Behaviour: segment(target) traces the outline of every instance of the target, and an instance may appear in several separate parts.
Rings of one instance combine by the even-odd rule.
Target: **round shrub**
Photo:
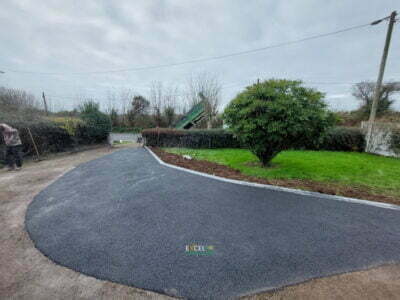
[[[234,134],[259,158],[263,165],[267,165],[281,151],[303,145],[319,145],[322,140],[327,129],[334,124],[334,116],[326,110],[326,105],[322,100],[324,95],[314,89],[303,87],[300,81],[282,80],[272,79],[247,87],[245,91],[237,95],[226,108],[223,116],[226,123]]]

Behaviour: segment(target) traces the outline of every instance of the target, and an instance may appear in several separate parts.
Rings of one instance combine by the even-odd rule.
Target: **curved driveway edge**
[[[36,247],[55,262],[91,276],[141,288],[192,299],[213,299],[229,298],[262,290],[273,289],[319,277],[359,270],[394,262],[400,262],[400,211],[345,201],[328,201],[324,198],[229,183],[181,171],[161,165],[144,149],[123,150],[79,166],[62,177],[40,193],[29,206],[26,217],[26,228]],[[190,247],[194,244],[206,247]]]
[[[324,198],[332,200],[349,202],[367,205],[396,210],[400,210],[400,205],[386,203],[367,200],[347,197],[342,196],[332,195],[322,193],[290,188],[280,186],[264,184],[232,179],[227,178],[213,175],[185,168],[171,164],[165,162],[161,159],[149,148],[146,145],[145,147],[156,160],[162,165],[182,171],[217,180],[230,183],[249,186],[274,190],[292,193],[320,198]]]

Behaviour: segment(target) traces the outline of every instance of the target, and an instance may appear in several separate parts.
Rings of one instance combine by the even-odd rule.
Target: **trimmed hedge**
[[[50,122],[30,123],[25,122],[11,123],[9,125],[17,129],[18,129],[23,146],[23,151],[24,155],[34,155],[35,151],[33,143],[28,130],[29,128],[34,140],[40,154],[58,152],[64,151],[73,147],[74,143],[72,138],[65,129],[58,126],[54,123]],[[0,135],[0,161],[5,159],[4,154],[5,146],[2,135]]]
[[[8,122],[7,124],[14,128],[18,129],[23,146],[23,152],[24,156],[35,156],[36,154],[32,140],[29,134],[28,127],[30,130],[40,155],[48,153],[54,153],[67,151],[78,145],[85,145],[89,144],[102,143],[106,141],[110,130],[108,119],[101,118],[93,118],[95,121],[87,120],[83,121],[79,120],[67,123],[59,121],[55,122],[50,121],[34,122]],[[0,133],[0,161],[4,163],[5,157],[5,146],[2,135]],[[97,126],[96,121],[101,124]]]
[[[242,146],[232,133],[221,129],[215,130],[177,130],[171,129],[158,128],[154,129],[143,130],[142,135],[145,139],[146,145],[160,147],[176,147],[199,148],[241,148]],[[346,151],[364,151],[365,145],[364,135],[361,130],[357,128],[336,127],[329,130],[321,144],[317,146],[302,147],[302,149],[315,150]]]
[[[75,118],[57,118],[55,124],[62,128],[66,129],[73,139],[76,144],[87,145],[99,143],[102,143],[106,141],[111,130],[111,123],[109,117],[100,112],[87,115],[83,119]]]
[[[234,136],[234,135],[226,131],[220,129],[216,130],[179,130],[159,128],[147,129],[142,131],[142,135],[145,140],[146,145],[160,147],[176,147],[199,148],[237,148],[241,147],[240,143]]]
[[[334,127],[328,131],[323,141],[320,145],[313,149],[318,150],[341,151],[348,151],[363,152],[365,149],[365,137],[361,129],[357,128],[345,127]]]

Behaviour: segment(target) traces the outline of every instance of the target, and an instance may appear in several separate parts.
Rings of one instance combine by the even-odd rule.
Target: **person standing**
[[[9,170],[9,171],[16,170],[20,170],[22,166],[23,162],[22,155],[22,143],[17,129],[13,128],[6,124],[2,123],[0,126],[0,133],[2,133],[4,141],[6,145],[6,160]]]

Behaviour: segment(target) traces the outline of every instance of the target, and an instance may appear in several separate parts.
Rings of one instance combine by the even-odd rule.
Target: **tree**
[[[175,113],[177,109],[176,99],[177,95],[177,88],[171,87],[172,86],[166,87],[160,81],[156,81],[151,84],[150,93],[150,104],[152,111],[152,115],[153,121],[156,127],[171,126],[175,118]]]
[[[326,131],[333,123],[333,118],[331,113],[327,111],[326,105],[322,100],[324,96],[321,92],[301,86],[301,81],[272,79],[247,87],[245,91],[236,96],[226,108],[223,115],[224,120],[234,134],[260,159],[261,163],[265,166],[281,151],[303,145],[315,145],[320,143]]]
[[[172,127],[173,124],[176,118],[176,112],[178,108],[177,106],[176,99],[178,92],[177,88],[170,87],[169,86],[163,94],[163,116],[165,123],[167,127]]]
[[[358,83],[353,86],[353,90],[352,95],[361,101],[361,106],[359,110],[364,116],[369,116],[371,109],[374,95],[375,87],[376,83],[368,81],[364,81]],[[377,111],[377,115],[380,116],[389,111],[392,104],[395,101],[390,98],[395,93],[400,91],[400,82],[388,82],[383,84],[379,97]]]
[[[129,111],[131,107],[131,102],[134,96],[133,92],[129,89],[121,89],[118,94],[119,94],[118,97],[115,94],[110,92],[109,97],[113,98],[116,100],[118,98],[118,100],[117,100],[120,113],[120,120],[121,126],[129,126]]]
[[[109,111],[109,116],[111,121],[112,127],[118,127],[119,125],[119,118],[117,110],[115,108],[111,108],[110,113]]]
[[[175,111],[174,107],[170,106],[168,106],[164,108],[164,117],[167,127],[171,127],[175,119]]]
[[[131,107],[128,111],[127,113],[127,117],[129,122],[131,126],[134,126],[135,120],[136,120],[138,116],[143,115],[150,105],[149,101],[147,99],[140,95],[135,95],[132,100]]]
[[[148,108],[150,104],[148,100],[144,97],[140,95],[135,95],[133,98],[132,103],[132,107],[131,109],[134,115],[144,114],[145,112]]]
[[[23,90],[1,87],[0,88],[0,119],[4,122],[15,121],[35,121],[40,119],[44,116],[44,112],[41,108],[40,102],[35,99],[34,95],[28,93]]]
[[[163,101],[163,86],[161,82],[156,81],[151,84],[150,93],[150,100],[153,111],[153,119],[157,127],[162,127],[163,123],[162,113]]]
[[[99,103],[98,103],[93,100],[85,100],[84,103],[79,106],[79,110],[82,116],[83,115],[88,115],[94,113],[100,112],[100,108]]]
[[[81,117],[85,124],[85,130],[78,129],[81,133],[83,130],[82,138],[86,139],[88,143],[102,142],[107,139],[108,135],[111,130],[111,120],[109,116],[100,111],[100,107],[99,104],[92,100],[86,100],[79,108]]]

